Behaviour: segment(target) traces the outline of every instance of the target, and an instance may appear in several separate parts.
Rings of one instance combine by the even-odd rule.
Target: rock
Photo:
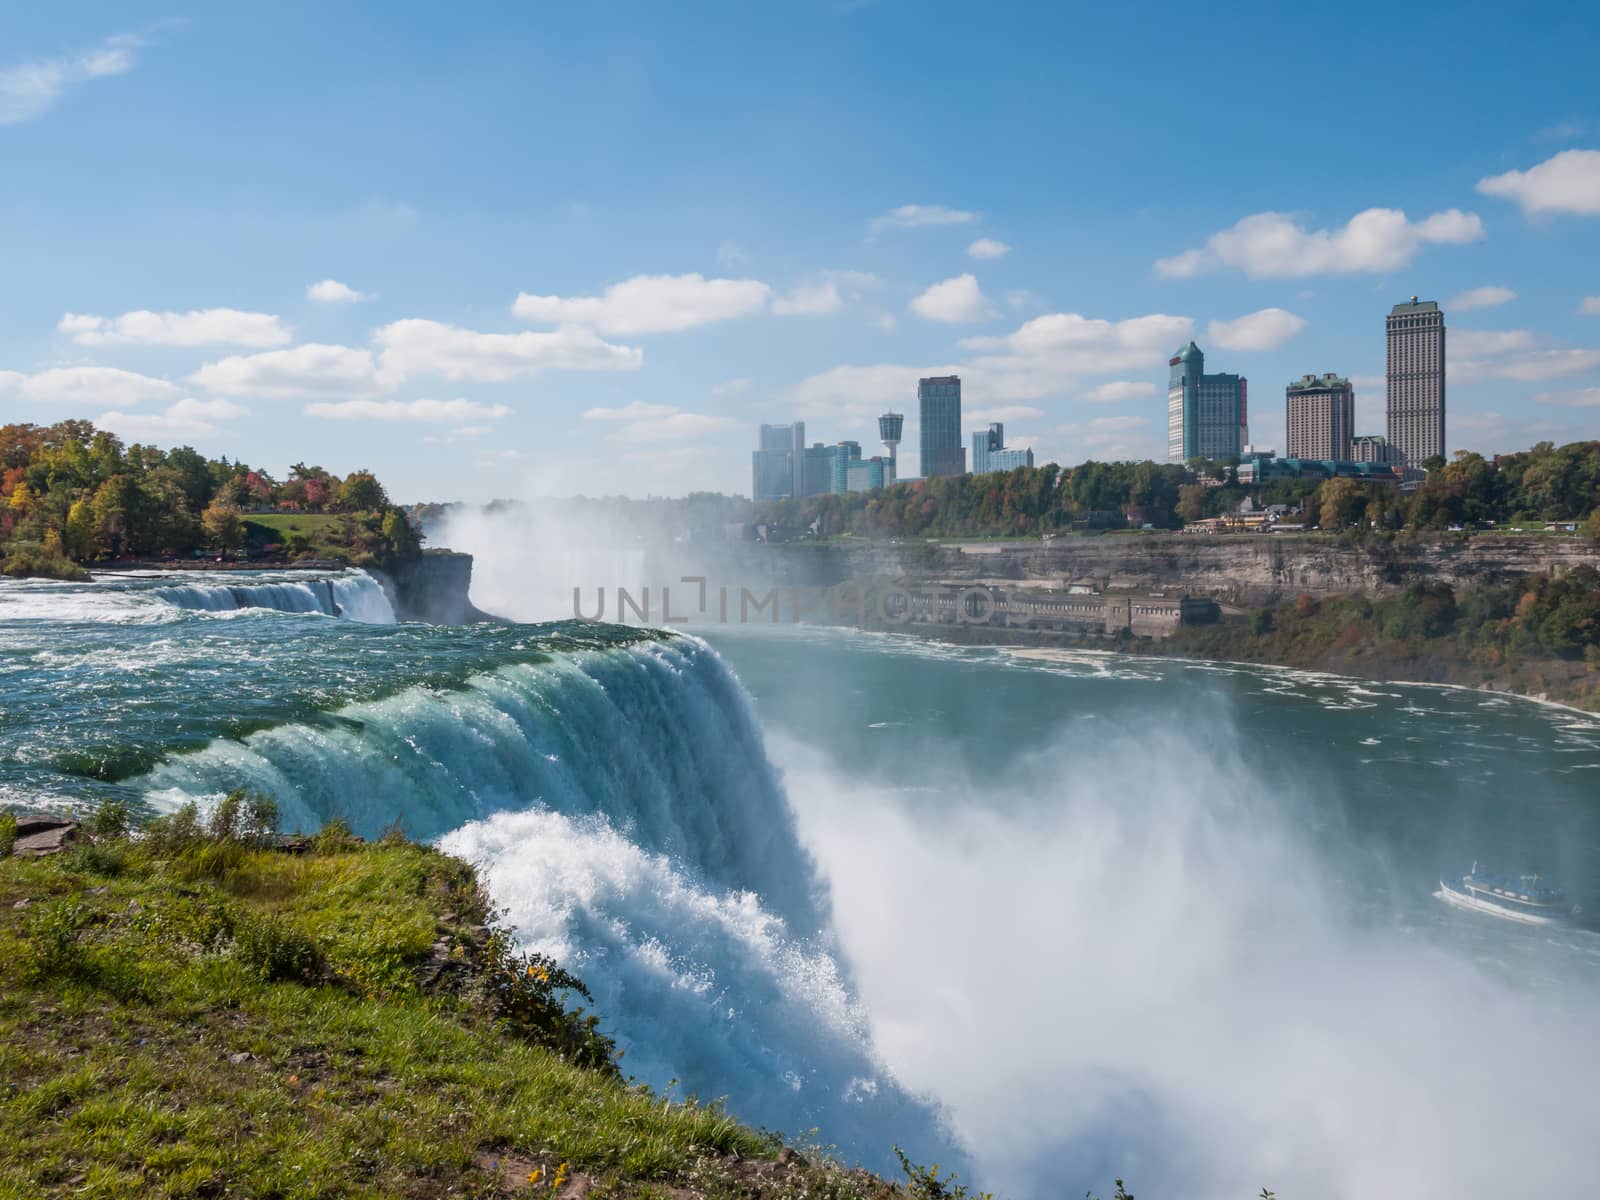
[[[24,816],[17,819],[17,832],[13,843],[12,854],[17,857],[41,857],[61,852],[79,842],[82,836],[79,822],[61,818],[34,816]]]
[[[12,908],[15,910],[23,910],[30,906],[33,901],[29,898],[22,898],[13,903]]]
[[[228,1063],[235,1065],[243,1065],[248,1063],[254,1061],[255,1056],[249,1052],[242,1051],[228,1056]]]

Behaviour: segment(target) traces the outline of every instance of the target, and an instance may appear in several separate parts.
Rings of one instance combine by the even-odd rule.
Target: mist
[[[428,532],[430,541],[474,556],[472,602],[485,611],[517,621],[564,620],[576,616],[575,606],[593,618],[600,590],[604,590],[604,620],[619,620],[618,589],[626,589],[636,603],[649,588],[649,622],[660,623],[663,586],[673,590],[673,611],[695,623],[706,618],[698,609],[698,585],[682,583],[683,576],[704,577],[710,588],[765,582],[765,575],[740,553],[750,506],[734,498],[707,496],[675,500],[542,500],[478,508],[465,506],[452,507]]]
[[[1011,1196],[1043,1197],[1124,1178],[1136,1192],[1174,1197],[1249,1197],[1265,1186],[1293,1198],[1567,1192],[1600,1169],[1588,1128],[1600,1045],[1592,1034],[1592,976],[1575,975],[1535,994],[1396,925],[1353,916],[1338,834],[1317,845],[1297,818],[1310,795],[1277,794],[1248,769],[1226,722],[1134,737],[1070,736],[1025,763],[1002,805],[935,743],[923,748],[943,795],[887,786],[838,769],[823,752],[769,733],[805,840],[831,890],[837,932],[882,1058],[906,1087],[938,1097],[973,1157],[983,1186]]]

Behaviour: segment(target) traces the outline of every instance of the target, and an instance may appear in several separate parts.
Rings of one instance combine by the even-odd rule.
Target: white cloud
[[[1541,404],[1570,407],[1600,407],[1600,387],[1591,387],[1572,391],[1540,393],[1534,396],[1535,401]]]
[[[347,304],[363,302],[373,298],[372,294],[358,291],[339,281],[331,279],[325,279],[308,286],[306,292],[307,298],[315,302],[331,304]]]
[[[1588,296],[1582,300],[1577,310],[1578,315],[1591,315],[1600,316],[1600,296]]]
[[[1582,215],[1600,215],[1600,150],[1573,149],[1564,151],[1525,171],[1514,170],[1480,180],[1476,186],[1480,193],[1516,201],[1527,214],[1551,213],[1568,213]]]
[[[976,409],[965,413],[964,420],[969,426],[980,426],[995,422],[1003,422],[1036,418],[1043,416],[1043,410],[1032,406],[1020,405],[1010,405]]]
[[[40,115],[54,105],[69,87],[88,81],[122,74],[132,69],[136,62],[136,51],[146,43],[141,35],[129,33],[110,37],[89,50],[54,59],[36,60],[0,70],[0,125],[18,124]]]
[[[1230,266],[1256,278],[1285,278],[1324,274],[1349,274],[1385,271],[1405,266],[1426,244],[1462,244],[1483,238],[1483,225],[1477,215],[1450,208],[1413,223],[1399,209],[1371,208],[1355,215],[1342,228],[1310,231],[1285,213],[1265,212],[1244,217],[1231,228],[1212,235],[1204,247],[1156,261],[1156,273],[1168,277],[1187,277]]]
[[[1492,331],[1488,330],[1455,329],[1448,333],[1448,350],[1465,359],[1494,356],[1531,349],[1536,345],[1536,339],[1530,331],[1523,330]]]
[[[32,374],[0,371],[0,389],[14,391],[25,400],[40,403],[55,403],[78,406],[95,405],[132,406],[147,400],[171,400],[181,395],[182,389],[168,381],[116,368],[92,366],[52,368]]]
[[[986,319],[993,312],[974,275],[968,273],[934,284],[911,301],[910,309],[923,319],[944,323],[964,323]]]
[[[615,408],[597,407],[586,410],[583,414],[584,420],[611,421],[629,421],[648,418],[664,417],[681,411],[677,406],[634,401],[624,406]]]
[[[920,377],[958,373],[960,368],[949,365],[921,367],[910,365],[879,364],[867,366],[837,366],[811,376],[790,387],[786,393],[787,406],[802,417],[836,420],[864,427],[887,409],[904,412],[915,403],[917,382]]]
[[[978,365],[1001,370],[1046,369],[1063,376],[1080,376],[1142,369],[1155,370],[1163,366],[1172,349],[1192,336],[1193,320],[1187,317],[1155,314],[1114,322],[1073,313],[1053,313],[1030,319],[1008,336],[967,338],[961,343],[966,348],[990,353],[976,360]]]
[[[99,428],[109,430],[127,439],[152,441],[213,434],[219,431],[215,421],[234,419],[245,415],[246,410],[238,405],[222,399],[205,400],[184,398],[167,407],[162,414],[130,413],[115,410],[102,413],[93,422]]]
[[[1071,443],[1073,448],[1067,453],[1074,461],[1087,457],[1115,460],[1150,458],[1156,451],[1148,442],[1148,419],[1143,416],[1095,417],[1086,422],[1058,425],[1056,433]]]
[[[757,313],[764,309],[772,288],[754,279],[707,279],[696,273],[674,276],[638,276],[610,286],[598,297],[539,296],[520,292],[512,308],[515,315],[524,320],[587,326],[608,334],[627,335],[681,331]]]
[[[1487,379],[1503,379],[1532,382],[1564,378],[1600,370],[1600,350],[1576,349],[1547,349],[1504,359],[1468,360],[1450,363],[1449,370],[1451,380],[1466,383]]]
[[[1509,288],[1498,286],[1483,286],[1460,293],[1449,300],[1446,305],[1447,310],[1464,311],[1494,307],[1505,304],[1516,298],[1517,293]]]
[[[617,425],[616,431],[608,435],[608,440],[628,442],[652,442],[660,440],[677,440],[738,428],[741,423],[731,418],[686,412],[676,406],[634,402],[619,408],[592,408],[583,413],[584,419],[609,422]]]
[[[1237,351],[1266,351],[1282,345],[1296,336],[1304,329],[1306,322],[1298,316],[1280,308],[1271,307],[1228,321],[1212,321],[1208,328],[1208,339],[1220,348]]]
[[[730,269],[734,269],[744,266],[750,261],[749,256],[736,244],[730,241],[724,241],[719,247],[717,254],[718,263]]]
[[[996,259],[1004,256],[1010,252],[1013,247],[1003,242],[986,237],[977,239],[968,246],[967,252],[971,257],[982,260]]]
[[[63,316],[57,326],[59,332],[71,335],[76,343],[87,346],[139,345],[174,347],[193,347],[211,345],[235,345],[254,348],[266,348],[285,345],[292,339],[291,331],[276,315],[223,308],[182,312],[137,310],[113,317],[68,313]]]
[[[295,347],[249,355],[235,355],[205,365],[188,377],[189,381],[214,393],[290,398],[369,394],[383,390],[378,381],[372,352],[364,349],[328,344],[309,343]]]
[[[704,434],[728,431],[740,427],[740,422],[730,418],[690,412],[677,412],[666,416],[642,420],[623,426],[610,436],[613,441],[648,442],[696,437]]]
[[[828,315],[838,312],[843,306],[844,300],[837,285],[831,281],[799,286],[773,300],[772,311],[775,315]]]
[[[871,223],[872,232],[876,233],[888,229],[906,229],[967,224],[977,221],[980,217],[977,213],[953,209],[942,205],[926,205],[911,204],[898,207],[874,219]]]
[[[711,395],[718,397],[726,397],[740,395],[748,391],[752,382],[747,378],[740,377],[728,380],[711,388]]]
[[[1087,402],[1098,404],[1115,404],[1133,400],[1152,398],[1160,393],[1157,383],[1145,381],[1111,381],[1087,390],[1080,398]]]
[[[394,400],[357,400],[309,403],[303,410],[307,416],[338,420],[368,420],[388,422],[440,422],[478,420],[497,420],[511,414],[511,408],[504,404],[486,404],[459,398],[447,400],[418,399],[406,402]]]
[[[884,332],[893,332],[897,326],[897,319],[892,313],[880,312],[873,319],[876,326]]]
[[[413,374],[433,374],[449,379],[497,382],[529,377],[547,369],[588,371],[609,370],[638,370],[643,364],[642,350],[608,343],[587,329],[567,325],[551,332],[484,333],[429,320],[415,318],[394,322],[378,330],[375,339],[381,349],[381,369],[384,382],[395,383]]]

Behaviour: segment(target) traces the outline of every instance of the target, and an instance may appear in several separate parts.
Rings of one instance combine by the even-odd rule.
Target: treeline
[[[1502,584],[1459,589],[1437,582],[1417,582],[1398,595],[1377,599],[1363,596],[1315,597],[1303,594],[1295,601],[1217,625],[1184,627],[1170,642],[1151,646],[1154,651],[1343,671],[1380,677],[1494,686],[1600,707],[1600,571],[1581,565],[1558,575],[1525,577]]]
[[[77,564],[129,557],[187,556],[203,550],[233,556],[246,548],[250,513],[342,514],[338,528],[317,541],[301,536],[282,548],[286,556],[327,553],[358,565],[388,565],[420,554],[420,539],[371,471],[356,471],[341,479],[320,467],[296,464],[282,482],[243,462],[207,458],[188,446],[167,450],[137,444],[131,445],[81,419],[46,426],[23,424],[0,426],[0,571],[13,575],[79,575]]]
[[[1426,481],[1413,492],[1347,478],[1274,480],[1258,484],[1239,483],[1236,462],[1196,461],[1186,465],[1145,462],[1089,462],[1067,469],[1053,464],[1001,473],[914,480],[872,493],[830,494],[758,504],[757,517],[787,531],[868,536],[1026,536],[1075,530],[1148,525],[1166,527],[1236,512],[1248,496],[1257,506],[1283,505],[1300,513],[1294,521],[1326,530],[1367,529],[1395,531],[1552,522],[1587,522],[1586,532],[1600,540],[1600,440],[1557,446],[1547,442],[1492,461],[1472,452],[1458,452],[1453,461],[1431,460]]]

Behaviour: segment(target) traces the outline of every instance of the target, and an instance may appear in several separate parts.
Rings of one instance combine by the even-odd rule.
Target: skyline
[[[1150,69],[1149,17],[1007,8],[983,18],[952,6],[921,22],[903,4],[803,5],[779,13],[706,5],[704,29],[625,5],[539,15],[493,5],[466,23],[423,12],[321,14],[313,5],[179,19],[152,6],[98,6],[0,17],[0,155],[26,185],[0,195],[0,420],[96,419],[130,440],[191,444],[278,472],[302,458],[341,473],[369,466],[404,500],[747,490],[757,425],[803,420],[826,440],[875,444],[879,413],[912,410],[918,378],[959,373],[963,380],[962,443],[994,421],[1040,462],[1165,456],[1165,368],[1174,348],[1196,339],[1217,368],[1252,379],[1251,442],[1284,447],[1282,387],[1308,373],[1354,380],[1357,434],[1383,431],[1384,314],[1412,294],[1438,300],[1449,318],[1449,446],[1488,454],[1600,434],[1600,203],[1600,124],[1579,30],[1453,7],[1386,14],[1382,44],[1363,43],[1347,92],[1270,105],[1279,60],[1306,44],[1344,44],[1362,11],[1279,20],[1255,6],[1219,23],[1164,7],[1163,38],[1238,60],[1235,75],[1192,93]],[[1421,141],[1388,133],[1398,79],[1435,114]],[[959,88],[941,89],[920,67],[959,48]],[[1426,54],[1434,20],[1448,10],[1457,29],[1450,56]],[[1195,167],[1173,188],[1171,156],[1191,151]],[[901,453],[902,478],[921,473],[914,440]]]

